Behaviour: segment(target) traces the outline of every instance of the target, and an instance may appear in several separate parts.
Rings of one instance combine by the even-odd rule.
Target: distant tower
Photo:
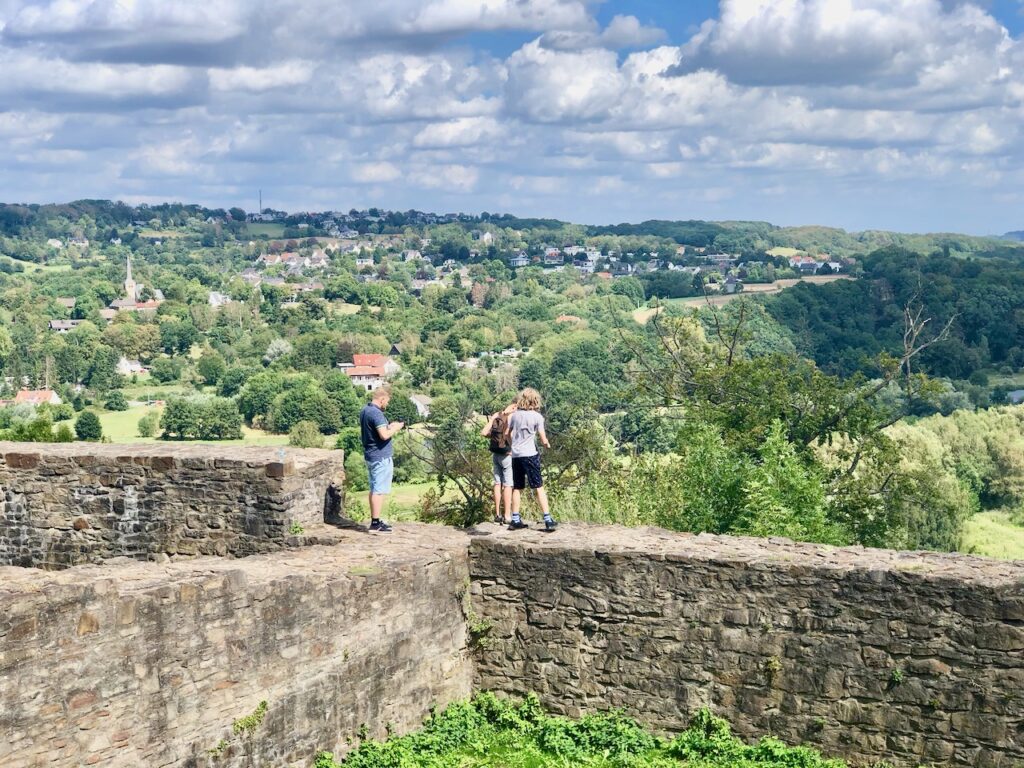
[[[132,275],[132,269],[129,255],[126,259],[126,278],[124,283],[125,295],[127,299],[134,302],[137,301],[137,287]]]

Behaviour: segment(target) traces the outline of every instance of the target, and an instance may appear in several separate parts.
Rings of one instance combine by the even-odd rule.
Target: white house
[[[339,367],[350,379],[353,385],[370,392],[400,372],[401,368],[398,363],[388,356],[379,354],[354,354],[352,363],[340,363]]]
[[[134,374],[138,374],[143,372],[146,370],[139,360],[131,360],[122,356],[117,364],[116,369],[117,373],[123,376],[130,376]]]
[[[421,394],[413,394],[410,399],[416,408],[417,412],[421,418],[425,419],[429,417],[431,410],[432,399],[430,396]]]

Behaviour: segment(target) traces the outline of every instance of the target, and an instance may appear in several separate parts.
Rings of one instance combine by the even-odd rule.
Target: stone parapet
[[[332,480],[341,486],[344,475],[341,451],[164,444],[116,445],[78,443],[66,444],[0,443],[0,563],[53,569],[125,556],[141,560],[205,555],[242,556],[268,551],[282,545],[294,523],[306,527],[322,520],[325,493]]]
[[[5,768],[68,768],[72,766],[221,768],[309,766],[319,750],[347,751],[364,724],[372,737],[384,738],[388,728],[400,733],[419,727],[431,707],[470,696],[473,669],[466,647],[465,594],[468,571],[468,537],[449,528],[407,525],[390,536],[338,531],[335,546],[315,546],[234,560],[207,557],[166,564],[121,561],[54,572],[0,566],[0,764]]]
[[[475,538],[470,552],[474,613],[492,626],[476,668],[476,687],[518,695],[538,691],[545,705],[565,715],[618,707],[663,732],[680,731],[696,709],[706,706],[731,721],[745,739],[771,733],[791,743],[806,743],[859,765],[884,760],[903,766],[921,765],[1014,767],[1024,765],[1024,564],[964,556],[816,546],[777,540],[675,534],[655,529],[571,526],[550,535],[530,531],[513,537],[486,526],[492,536]]]

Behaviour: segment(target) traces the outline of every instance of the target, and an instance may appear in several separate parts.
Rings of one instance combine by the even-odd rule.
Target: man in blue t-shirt
[[[360,414],[361,438],[369,476],[369,503],[371,514],[370,530],[377,532],[389,532],[392,528],[380,518],[386,494],[390,493],[393,474],[393,451],[392,438],[405,426],[403,422],[390,423],[383,412],[390,401],[391,393],[391,385],[383,384],[374,390],[371,402],[364,406]]]

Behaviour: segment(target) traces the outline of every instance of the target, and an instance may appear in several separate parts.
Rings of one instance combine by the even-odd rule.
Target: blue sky
[[[260,188],[266,204],[293,210],[376,206],[447,211],[500,211],[597,223],[662,218],[757,219],[783,224],[823,224],[855,229],[995,233],[1024,228],[1024,0],[383,0],[301,0],[287,4],[251,0],[0,0],[0,156],[0,200],[37,202],[99,197],[151,202],[173,199],[252,209]]]

